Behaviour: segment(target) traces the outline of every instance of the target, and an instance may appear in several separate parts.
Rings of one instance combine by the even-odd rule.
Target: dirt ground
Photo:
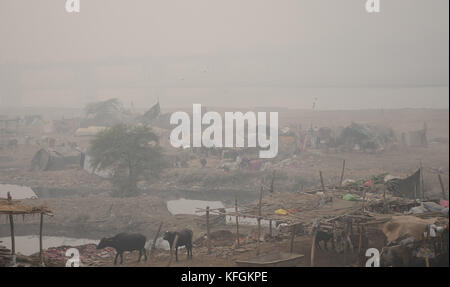
[[[29,170],[31,159],[40,146],[20,143],[16,149],[0,149],[0,183],[30,186],[40,196],[39,203],[45,203],[53,209],[55,216],[45,219],[44,235],[97,239],[124,231],[140,232],[150,238],[155,234],[160,222],[164,222],[164,229],[192,228],[199,237],[206,232],[195,223],[194,216],[173,216],[167,211],[166,200],[182,198],[222,201],[227,207],[233,207],[236,192],[241,204],[253,202],[258,198],[259,186],[262,177],[267,176],[266,172],[227,172],[217,168],[218,159],[209,158],[206,168],[201,168],[197,159],[193,159],[189,168],[172,168],[165,171],[158,181],[142,183],[143,188],[141,196],[130,198],[110,197],[111,185],[109,181],[76,167],[67,170],[38,172]],[[407,147],[375,153],[352,152],[338,153],[331,151],[309,150],[301,153],[295,160],[295,165],[277,169],[280,178],[275,181],[275,190],[282,192],[297,191],[301,188],[308,189],[320,187],[319,171],[323,172],[325,185],[332,186],[338,183],[343,159],[347,160],[344,179],[359,179],[383,173],[399,176],[410,175],[423,165],[426,197],[435,198],[440,196],[441,190],[437,174],[441,173],[447,193],[449,182],[449,114],[448,110],[403,110],[337,111],[287,111],[280,114],[280,126],[299,122],[305,128],[311,126],[344,126],[353,122],[379,124],[393,128],[397,134],[422,128],[424,121],[428,127],[428,147]],[[204,247],[195,249],[193,261],[186,261],[182,251],[179,263],[173,262],[171,266],[234,266],[234,260],[252,258],[255,254],[254,246],[250,245],[243,252],[232,252],[231,246],[226,250],[207,255]],[[169,253],[160,251],[146,263],[132,263],[137,259],[136,254],[127,255],[125,266],[166,266]],[[23,221],[17,219],[16,235],[38,234],[38,217],[25,217]],[[316,266],[340,266],[344,264],[342,255],[331,252],[319,251],[317,255]],[[311,243],[311,237],[301,236],[295,240],[295,252],[306,255],[302,266],[309,266]],[[261,243],[261,253],[287,251],[289,243],[285,240],[281,242]],[[61,141],[76,141],[82,149],[89,146],[89,138],[76,138],[71,134],[50,134]],[[9,236],[9,225],[7,219],[0,217],[0,236]],[[40,138],[43,132],[35,128],[21,131],[20,138],[26,135]],[[346,264],[353,264],[356,260],[350,259]]]
[[[235,250],[231,246],[223,247],[213,247],[211,252],[208,256],[206,247],[194,248],[192,260],[187,260],[185,250],[179,250],[179,262],[176,262],[174,256],[170,262],[170,255],[169,251],[156,251],[152,257],[146,261],[137,262],[138,256],[138,252],[129,253],[125,253],[123,264],[114,265],[112,261],[102,266],[147,267],[153,266],[156,267],[162,267],[169,266],[169,260],[172,267],[224,267],[237,266],[235,261],[240,260],[248,260],[256,257],[256,244],[252,243]],[[330,250],[329,251],[316,249],[315,262],[315,267],[354,266],[358,264],[358,255],[357,250],[348,254],[344,261],[344,255]],[[297,267],[309,267],[311,263],[310,257],[312,236],[299,236],[295,239],[293,253],[305,255],[303,259]],[[272,254],[289,252],[290,248],[290,241],[287,239],[279,242],[261,243],[260,248],[260,254]],[[371,246],[380,248],[381,246],[373,245]],[[222,251],[227,250],[227,252]]]

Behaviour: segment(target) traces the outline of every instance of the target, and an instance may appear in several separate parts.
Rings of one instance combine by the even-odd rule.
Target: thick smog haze
[[[356,271],[368,267],[449,267],[449,55],[449,0],[0,0],[0,218],[0,271],[2,267],[145,267],[145,277],[161,279],[168,286],[192,285],[225,286],[267,286],[292,276],[292,282],[299,282],[298,267],[317,268],[326,278],[329,267],[345,267]],[[407,285],[406,276],[399,276],[402,286]],[[316,282],[319,273],[308,272]]]
[[[162,107],[185,107],[197,103],[210,106],[237,107],[271,106],[297,108],[311,108],[315,101],[317,109],[421,108],[448,108],[449,49],[448,0],[409,0],[381,1],[381,13],[371,14],[366,12],[363,0],[328,1],[218,0],[165,1],[81,0],[81,13],[69,14],[64,10],[64,1],[50,0],[31,1],[19,0],[0,0],[0,107],[83,107],[86,103],[116,97],[126,104],[148,109],[159,97]]]

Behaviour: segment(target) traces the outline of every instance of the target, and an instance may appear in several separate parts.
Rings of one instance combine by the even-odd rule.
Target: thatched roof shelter
[[[0,214],[15,215],[22,215],[39,214],[43,214],[51,216],[53,215],[52,212],[47,206],[43,205],[35,205],[24,203],[18,200],[11,200],[11,201],[4,199],[0,199]]]
[[[0,199],[0,215],[4,214],[9,216],[10,227],[11,233],[11,254],[15,259],[15,246],[14,223],[14,215],[25,215],[40,214],[40,232],[39,236],[40,258],[41,264],[43,264],[43,246],[42,242],[43,228],[43,215],[54,216],[50,208],[44,205],[35,205],[27,203],[24,203],[18,200],[6,199]]]

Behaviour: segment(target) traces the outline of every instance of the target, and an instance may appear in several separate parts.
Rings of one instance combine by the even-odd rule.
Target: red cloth
[[[440,205],[447,208],[449,207],[449,201],[441,199],[440,201]]]
[[[364,182],[364,186],[367,187],[371,187],[373,185],[373,181],[372,180],[368,180],[365,184]]]

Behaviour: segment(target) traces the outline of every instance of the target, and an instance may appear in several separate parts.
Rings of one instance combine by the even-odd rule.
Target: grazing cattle
[[[139,263],[143,254],[146,262],[147,260],[147,256],[145,246],[146,241],[146,237],[141,234],[120,233],[110,238],[102,238],[100,242],[97,247],[97,249],[102,249],[107,247],[111,247],[115,249],[117,253],[114,260],[114,264],[117,264],[117,259],[120,254],[121,261],[120,264],[124,263],[123,262],[123,251],[129,251],[131,252],[138,249],[139,253],[139,257],[138,261]]]
[[[409,237],[397,242],[392,242],[382,249],[380,256],[380,265],[383,267],[403,267],[414,266],[416,262],[415,263],[416,259],[413,255],[413,250],[415,250],[417,246],[416,242],[414,237]]]
[[[333,237],[333,234],[322,231],[318,230],[320,231],[317,231],[315,243],[319,250],[322,250],[320,244],[321,241],[325,242],[324,243],[324,249],[327,250],[328,250],[327,245],[328,241],[331,239],[332,248],[335,249]]]
[[[178,263],[177,251],[178,247],[183,246],[185,246],[187,251],[187,258],[193,259],[192,258],[192,243],[193,233],[191,230],[187,229],[183,229],[182,231],[176,231],[174,232],[166,231],[163,237],[163,239],[169,242],[170,246],[170,250],[172,251],[174,240],[175,242],[175,238],[178,234],[178,240],[176,244],[175,249],[176,260]]]
[[[384,247],[380,255],[380,265],[383,267],[405,267],[412,266],[412,260],[413,262],[412,253],[412,249],[401,245],[396,246]]]

